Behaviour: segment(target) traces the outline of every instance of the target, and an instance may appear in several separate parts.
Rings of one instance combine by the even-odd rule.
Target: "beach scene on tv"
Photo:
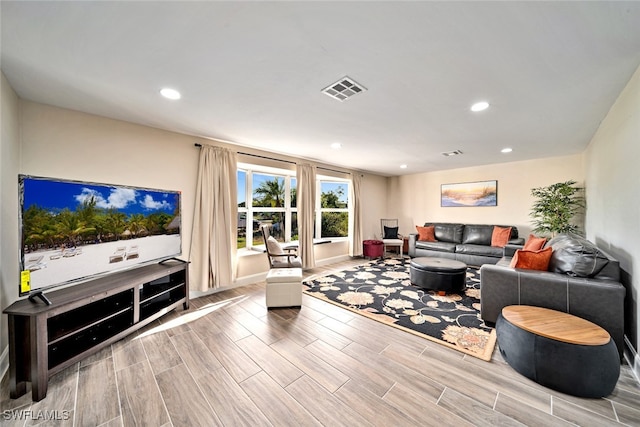
[[[111,271],[127,268],[140,264],[179,255],[181,251],[180,220],[180,192],[40,178],[21,177],[20,182],[22,242],[23,246],[22,269],[30,271],[31,290],[73,282]]]

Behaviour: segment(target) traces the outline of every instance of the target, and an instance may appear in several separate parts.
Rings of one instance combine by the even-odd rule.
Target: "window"
[[[266,223],[272,225],[271,232],[274,238],[282,242],[297,240],[297,215],[295,204],[296,178],[283,174],[291,171],[283,171],[279,174],[250,169],[246,169],[238,169],[237,175],[238,181],[238,220],[237,243],[238,249],[263,245],[263,241],[259,226]]]
[[[319,190],[319,199],[315,204],[320,207],[316,214],[316,229],[315,236],[322,238],[347,238],[349,235],[349,183],[345,181],[331,181],[322,179],[318,182]]]
[[[264,243],[259,228],[261,224],[272,224],[272,235],[281,242],[298,241],[297,204],[297,183],[292,171],[269,168],[244,164],[237,170],[238,186],[238,220],[237,243],[238,249],[260,246]],[[319,177],[317,181],[317,192],[314,237],[326,239],[346,239],[349,235],[349,181],[334,178]]]

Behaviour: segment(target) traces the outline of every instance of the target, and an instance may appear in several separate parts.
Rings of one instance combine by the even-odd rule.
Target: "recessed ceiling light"
[[[331,148],[334,149],[340,149],[342,148],[342,144],[338,142],[335,142],[331,144]]]
[[[489,106],[489,103],[485,101],[480,101],[482,102],[478,102],[472,105],[470,109],[474,112],[478,112],[486,110]]]
[[[403,165],[400,165],[401,170],[402,169],[406,169],[408,166],[405,164],[401,164]]]
[[[162,88],[160,92],[163,97],[173,100],[177,100],[181,98],[181,94],[176,90],[169,88]]]
[[[509,153],[513,151],[512,148],[510,148],[506,147],[508,148],[504,148],[500,151],[503,153]]]

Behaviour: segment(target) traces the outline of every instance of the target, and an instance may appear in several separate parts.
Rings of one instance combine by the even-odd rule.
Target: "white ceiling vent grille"
[[[447,152],[443,152],[442,155],[447,156],[454,156],[459,155],[464,153],[460,150],[455,150],[453,151]]]
[[[322,90],[322,92],[329,96],[342,102],[347,99],[359,93],[368,90],[350,78],[346,76]]]

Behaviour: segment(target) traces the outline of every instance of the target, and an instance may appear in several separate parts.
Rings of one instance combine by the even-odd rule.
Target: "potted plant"
[[[532,231],[543,235],[550,235],[552,237],[560,233],[571,233],[582,234],[579,227],[574,220],[576,215],[582,212],[585,205],[583,188],[578,186],[576,181],[571,180],[564,182],[557,183],[546,187],[532,188],[531,193],[536,199],[531,209],[532,222],[534,227]]]

